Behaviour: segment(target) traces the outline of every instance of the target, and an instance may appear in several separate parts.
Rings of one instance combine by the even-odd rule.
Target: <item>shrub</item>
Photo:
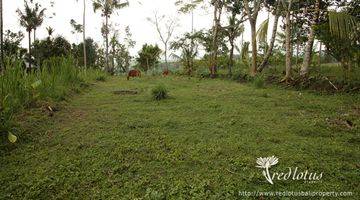
[[[210,77],[210,73],[209,69],[205,68],[201,68],[197,69],[196,73],[196,77],[201,78],[208,78]]]
[[[258,75],[253,78],[253,83],[256,88],[264,88],[265,84],[265,79],[263,75]]]
[[[168,91],[164,85],[159,85],[155,87],[151,92],[153,99],[157,100],[158,101],[168,98]]]
[[[79,75],[81,79],[85,82],[100,81],[106,81],[107,77],[108,79],[108,74],[106,72],[95,69],[90,68],[85,70],[80,70]]]
[[[98,81],[102,82],[106,81],[106,76],[104,74],[100,74],[96,77],[96,81]]]

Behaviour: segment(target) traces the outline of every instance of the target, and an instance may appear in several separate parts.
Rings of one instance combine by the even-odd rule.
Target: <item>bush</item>
[[[254,77],[253,82],[254,86],[257,88],[264,88],[265,84],[265,79],[263,75],[258,75]]]
[[[106,72],[95,69],[90,68],[85,70],[80,70],[80,71],[79,75],[81,79],[85,82],[101,81],[102,82],[106,81],[108,77],[108,74]]]
[[[100,74],[96,77],[96,81],[98,81],[102,82],[106,81],[106,75],[102,74]]]
[[[196,70],[196,77],[201,78],[208,78],[210,77],[210,73],[209,69],[205,68],[200,68]]]
[[[232,74],[231,79],[235,81],[240,81],[244,78],[244,74],[240,71],[236,71]]]
[[[168,98],[168,91],[164,85],[159,85],[157,86],[153,89],[151,93],[154,100],[160,101],[161,100]]]

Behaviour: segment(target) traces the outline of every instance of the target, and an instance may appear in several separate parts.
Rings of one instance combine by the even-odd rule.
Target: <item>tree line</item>
[[[271,60],[279,54],[283,55],[285,75],[282,80],[286,82],[293,79],[294,66],[300,65],[297,76],[305,79],[309,77],[310,67],[314,63],[315,41],[320,43],[319,58],[322,52],[321,47],[325,47],[325,52],[341,64],[345,70],[350,70],[354,67],[358,67],[359,59],[360,39],[359,2],[355,0],[351,1],[339,0],[308,0],[304,1],[292,0],[178,0],[175,4],[179,6],[179,12],[189,13],[198,7],[206,7],[213,10],[213,27],[209,30],[202,30],[185,34],[172,44],[173,49],[183,51],[179,57],[187,68],[189,75],[194,69],[193,61],[198,53],[199,46],[205,47],[207,62],[211,76],[216,76],[217,70],[222,64],[221,57],[228,56],[227,60],[228,74],[231,76],[234,65],[234,49],[238,50],[244,65],[249,66],[248,74],[254,76],[261,74],[263,70],[269,67]],[[235,41],[244,34],[244,27],[250,28],[251,42],[246,42],[242,39],[240,45],[236,45]],[[258,18],[261,11],[267,13],[267,19],[259,25]],[[269,28],[272,27],[272,31],[268,40]],[[270,24],[270,16],[273,16],[273,24]],[[296,51],[296,59],[294,64],[294,51]],[[227,15],[227,20],[223,19]]]
[[[72,19],[70,23],[73,28],[72,34],[82,34],[83,40],[81,44],[72,44],[65,38],[59,35],[54,37],[56,30],[52,27],[46,27],[48,34],[47,38],[40,39],[36,38],[36,30],[42,26],[44,21],[48,18],[52,18],[55,13],[48,15],[48,8],[44,8],[40,3],[33,0],[24,0],[24,7],[17,9],[18,19],[21,25],[27,33],[28,41],[28,48],[24,49],[21,45],[22,40],[26,37],[22,31],[14,32],[10,30],[3,31],[3,23],[2,12],[4,8],[1,0],[0,5],[1,16],[0,20],[1,30],[1,69],[5,70],[6,67],[5,62],[6,58],[13,59],[21,59],[25,60],[27,64],[27,68],[31,71],[34,66],[41,66],[42,62],[52,57],[71,56],[76,58],[80,67],[88,68],[89,67],[97,67],[102,68],[108,72],[114,74],[115,68],[121,71],[126,71],[130,64],[131,57],[129,51],[135,44],[131,37],[130,27],[126,27],[124,37],[120,39],[119,31],[108,20],[116,11],[129,5],[129,1],[111,0],[99,0],[91,1],[94,13],[100,12],[105,21],[102,25],[101,32],[104,39],[105,47],[94,42],[94,40],[86,35],[86,10],[87,0],[83,0],[83,19],[81,24]],[[54,7],[55,1],[50,1],[50,7]]]
[[[274,64],[274,59],[282,60],[285,74],[282,80],[286,82],[292,80],[295,75],[305,79],[309,76],[310,67],[313,62],[316,41],[320,41],[320,50],[323,45],[325,51],[319,50],[318,57],[323,51],[342,64],[343,68],[350,71],[354,67],[358,67],[359,57],[359,2],[355,0],[308,0],[304,1],[294,0],[177,0],[175,3],[181,13],[192,15],[192,24],[191,31],[173,39],[175,29],[179,26],[176,19],[167,18],[156,13],[153,18],[147,18],[154,26],[163,45],[162,49],[156,45],[144,44],[136,59],[138,68],[149,70],[159,64],[159,58],[163,52],[165,58],[164,69],[169,67],[168,56],[173,57],[181,62],[187,74],[191,75],[195,70],[197,63],[208,66],[209,72],[212,77],[216,76],[219,68],[224,67],[228,68],[228,75],[232,76],[236,63],[236,50],[239,55],[243,65],[249,67],[248,74],[254,76],[261,74],[263,70]],[[112,25],[109,20],[118,10],[129,6],[129,2],[125,0],[92,0],[92,7],[95,13],[100,13],[104,20],[101,30],[104,40],[104,47],[95,43],[92,39],[86,36],[86,0],[82,1],[83,20],[81,24],[74,20],[70,21],[74,34],[82,34],[83,41],[79,44],[71,44],[62,36],[53,37],[55,29],[47,26],[48,37],[40,40],[36,39],[36,32],[42,25],[47,16],[47,9],[33,0],[24,0],[24,7],[17,10],[21,26],[26,30],[28,38],[28,50],[23,49],[20,44],[24,37],[22,32],[3,31],[2,4],[0,0],[1,21],[1,67],[5,68],[5,57],[25,58],[31,70],[32,65],[39,65],[48,58],[55,56],[73,55],[78,61],[79,66],[89,67],[99,66],[109,73],[114,74],[116,70],[124,72],[130,67],[132,58],[129,51],[135,44],[131,37],[130,27],[126,28],[124,37],[120,39],[118,28]],[[194,10],[201,8],[212,9],[213,25],[209,30],[195,30],[194,25]],[[246,28],[250,29],[251,40],[248,42],[243,39]],[[267,13],[267,19],[260,23],[258,19],[261,12]],[[205,50],[205,56],[199,57],[200,49]],[[273,24],[269,24],[271,15],[273,19]],[[294,70],[298,65],[300,70]],[[241,36],[241,43],[237,44]],[[52,8],[55,2],[51,2]]]

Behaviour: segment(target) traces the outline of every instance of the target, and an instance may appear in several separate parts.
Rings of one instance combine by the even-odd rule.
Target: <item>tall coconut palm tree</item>
[[[112,69],[110,69],[109,60],[109,19],[113,13],[117,10],[125,7],[129,5],[129,2],[126,0],[94,0],[93,3],[94,12],[100,10],[103,17],[105,17],[105,23],[104,30],[103,31],[105,36],[106,52],[105,51],[106,57],[105,55],[106,63],[106,67],[105,65],[106,70],[110,73],[112,72]]]
[[[83,30],[82,28],[83,38],[83,49],[84,55],[83,53],[84,59],[84,68],[87,68],[87,60],[86,43],[86,0],[83,0],[83,24],[82,26]],[[80,0],[75,0],[78,1]]]
[[[37,2],[34,6],[34,9],[32,10],[34,19],[33,18],[34,28],[33,27],[34,42],[36,39],[36,32],[37,28],[41,26],[43,22],[45,15],[45,10],[47,9],[41,9],[41,5],[38,3]]]
[[[28,33],[29,40],[28,45],[28,52],[29,58],[28,56],[29,62],[29,69],[31,70],[32,65],[31,64],[31,32],[34,28],[35,27],[34,18],[34,13],[33,11],[28,4],[26,0],[24,2],[25,5],[24,10],[25,11],[23,11],[19,9],[17,11],[18,14],[20,19],[20,25],[24,27]]]

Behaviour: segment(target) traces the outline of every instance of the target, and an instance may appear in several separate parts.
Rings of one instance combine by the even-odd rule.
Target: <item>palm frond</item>
[[[349,37],[350,33],[354,31],[357,25],[357,21],[356,17],[350,15],[344,12],[329,11],[329,20],[330,32],[335,36],[340,38],[345,39]]]
[[[93,8],[94,12],[95,12],[103,7],[104,6],[100,3],[102,2],[96,1],[94,1],[93,4]]]
[[[245,29],[244,25],[242,23],[239,27],[238,31],[240,34],[240,35],[244,33]]]
[[[20,25],[24,27],[27,31],[31,31],[35,26],[35,23],[34,18],[35,18],[33,10],[32,10],[27,1],[24,1],[25,6],[24,11],[23,11],[19,9],[17,11],[18,14],[20,19]]]
[[[170,57],[174,59],[175,60],[181,60],[182,58],[182,57],[174,53],[171,53]]]
[[[249,58],[249,44],[250,44],[249,42],[245,42],[242,47],[241,49],[241,53],[240,56],[243,62],[248,62]]]
[[[121,9],[125,7],[129,6],[129,2],[128,1],[121,3],[114,1],[113,2],[113,7],[116,9]]]
[[[241,52],[241,48],[240,50],[239,46],[236,45],[235,48],[240,54]]]
[[[262,22],[262,23],[257,31],[257,37],[258,41],[265,43],[266,43],[267,39],[268,29],[269,23],[269,19],[266,19],[266,20]]]

